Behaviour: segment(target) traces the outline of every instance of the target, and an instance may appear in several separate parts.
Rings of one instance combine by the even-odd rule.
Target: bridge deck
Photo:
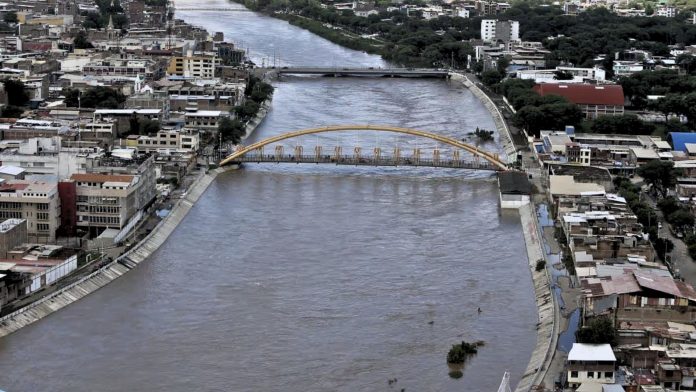
[[[319,156],[311,155],[305,155],[298,157],[291,155],[286,155],[280,156],[269,154],[260,155],[254,154],[249,154],[235,159],[236,162],[263,163],[299,163],[326,164],[358,166],[402,166],[425,167],[454,168],[460,169],[479,170],[499,171],[499,168],[485,161],[480,162],[459,160],[443,159],[439,160],[427,159],[414,159],[409,157],[399,158],[398,160],[391,157],[365,157],[357,158],[353,156],[342,156],[338,157],[326,155]]]
[[[393,77],[446,78],[450,75],[447,70],[431,69],[388,68],[357,68],[335,67],[284,67],[282,68],[276,68],[275,72],[281,75],[287,74],[306,75],[348,76],[376,76]]]

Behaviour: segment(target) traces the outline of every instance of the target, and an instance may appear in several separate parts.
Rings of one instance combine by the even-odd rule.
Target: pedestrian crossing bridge
[[[377,125],[338,125],[318,128],[310,128],[276,135],[246,146],[239,146],[236,150],[220,161],[221,166],[243,162],[304,163],[326,163],[340,165],[384,166],[419,166],[501,171],[508,170],[508,165],[497,153],[486,151],[478,147],[450,137],[430,132],[408,128]],[[327,149],[316,143],[307,155],[302,145],[296,145],[288,151],[280,144],[275,145],[272,152],[264,152],[264,147],[286,140],[298,138],[305,135],[346,132],[371,132],[399,134],[428,139],[448,147],[448,155],[438,147],[433,148],[431,155],[419,147],[404,151],[398,146],[384,148],[380,146],[369,149],[354,147],[345,153],[343,147],[337,146]]]

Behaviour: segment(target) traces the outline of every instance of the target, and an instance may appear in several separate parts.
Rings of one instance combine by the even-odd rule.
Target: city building
[[[106,229],[114,229],[119,230],[119,238],[133,229],[143,216],[144,211],[154,200],[156,196],[156,175],[153,155],[147,155],[127,160],[116,157],[102,158],[98,164],[87,173],[75,173],[61,187],[61,198],[65,195],[63,202],[75,205],[75,216],[67,217],[63,220],[66,225],[74,220],[76,227],[84,229],[94,236],[98,235]]]
[[[615,380],[615,376],[616,358],[609,344],[592,344],[574,343],[568,355],[567,364],[567,382],[571,388],[576,388],[585,382],[596,382],[602,384],[613,384]]]
[[[543,83],[535,85],[533,89],[541,96],[552,95],[556,95],[561,96],[580,107],[586,118],[593,119],[603,115],[624,115],[624,97],[623,88],[619,85],[570,84],[564,83]]]
[[[160,130],[156,135],[152,136],[143,135],[138,137],[137,142],[137,147],[139,151],[146,152],[157,152],[161,150],[185,151],[192,152],[198,150],[199,146],[199,139],[198,135],[184,133],[177,130]]]
[[[39,181],[15,180],[9,180],[0,184],[0,219],[26,219],[26,228],[29,240],[36,242],[46,243],[55,241],[57,231],[60,225],[60,200],[55,182],[51,183]]]
[[[215,77],[215,71],[217,66],[220,65],[220,61],[216,54],[212,54],[194,53],[188,50],[186,56],[175,56],[171,58],[167,70],[167,74],[177,76],[193,78],[211,78]]]
[[[15,219],[7,219],[0,223],[0,258],[7,258],[7,252],[27,241],[28,236],[27,229],[27,221],[24,219]]]
[[[606,81],[606,71],[598,67],[590,68],[580,68],[559,66],[554,69],[542,69],[522,70],[515,72],[518,79],[534,80],[537,83],[585,83],[589,81],[602,82]],[[573,79],[560,79],[558,75],[570,75]]]
[[[519,21],[500,21],[493,19],[483,19],[481,22],[481,39],[485,42],[490,42],[494,43],[501,42],[503,43],[516,42],[520,41],[519,34]]]

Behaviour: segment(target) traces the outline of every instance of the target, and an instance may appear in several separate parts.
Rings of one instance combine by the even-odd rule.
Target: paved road
[[[655,200],[644,193],[643,196],[655,210],[660,222],[662,223],[662,227],[658,231],[659,236],[662,238],[666,238],[672,241],[674,245],[674,249],[670,254],[675,267],[679,270],[679,274],[684,280],[692,285],[696,286],[696,264],[689,255],[687,245],[680,239],[674,236],[671,232],[661,210],[657,208]]]

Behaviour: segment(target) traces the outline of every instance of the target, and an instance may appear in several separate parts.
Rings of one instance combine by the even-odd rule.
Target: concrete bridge
[[[175,7],[174,10],[177,11],[201,11],[222,12],[254,12],[250,10],[245,8],[221,7]]]
[[[241,147],[219,162],[221,166],[229,164],[246,162],[301,163],[323,163],[343,165],[397,166],[419,166],[501,171],[508,170],[507,164],[495,153],[486,151],[477,147],[449,137],[429,132],[407,128],[376,125],[339,125],[306,129],[273,136],[247,146]],[[432,140],[452,148],[448,157],[438,148],[433,149],[430,155],[423,154],[420,148],[413,148],[412,152],[406,154],[397,146],[390,150],[379,147],[364,150],[360,147],[354,147],[351,154],[344,154],[342,147],[337,146],[328,152],[319,145],[313,146],[313,154],[305,154],[302,145],[296,145],[290,153],[285,152],[283,145],[275,144],[273,154],[264,153],[264,147],[282,141],[306,135],[339,132],[343,131],[376,132],[403,134]],[[462,151],[470,156],[462,156]]]
[[[407,156],[383,156],[371,154],[367,156],[359,155],[338,155],[334,154],[326,155],[319,155],[273,154],[253,153],[237,158],[237,162],[242,163],[295,163],[326,164],[356,166],[384,166],[397,167],[402,166],[447,168],[477,170],[499,171],[499,168],[485,161],[466,160],[436,156],[429,158],[420,157],[416,154]]]
[[[297,75],[309,75],[332,76],[336,77],[345,76],[393,77],[430,78],[449,78],[449,71],[440,69],[393,68],[381,68],[377,67],[361,68],[339,67],[322,67],[300,66],[294,66],[292,67],[285,67],[265,68],[264,70],[272,74],[274,73],[279,76],[292,74]]]

